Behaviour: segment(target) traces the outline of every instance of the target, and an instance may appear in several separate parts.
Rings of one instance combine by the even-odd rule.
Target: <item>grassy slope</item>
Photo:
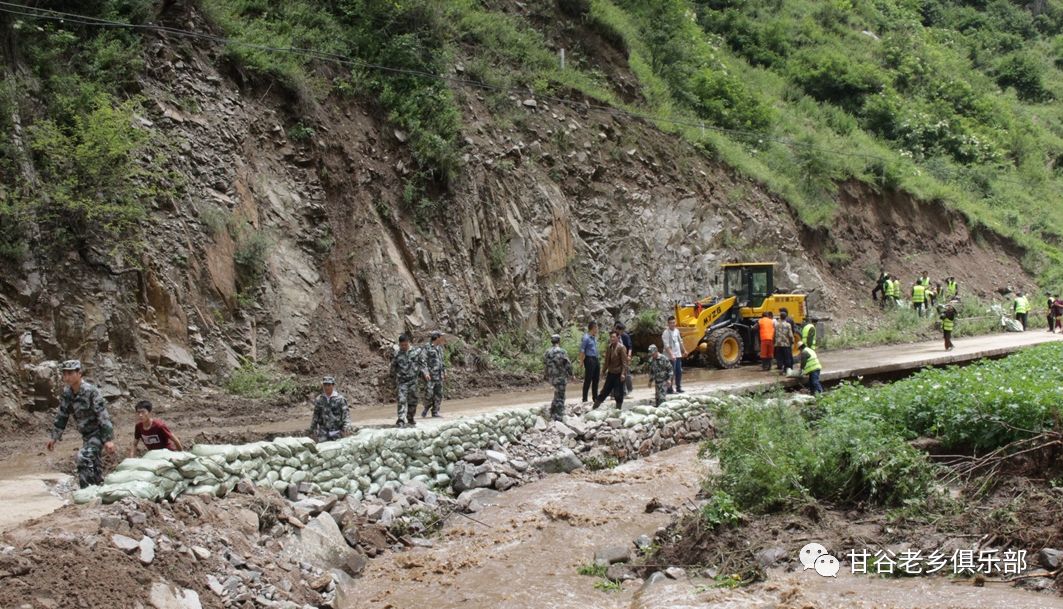
[[[1063,20],[1063,3],[1052,0],[1040,16],[1003,0],[973,8],[948,0],[924,3],[896,0],[814,2],[810,0],[706,0],[561,0],[562,12],[577,16],[627,54],[630,69],[641,85],[642,100],[631,104],[620,103],[602,74],[575,50],[565,71],[560,70],[541,30],[554,2],[532,3],[531,15],[514,13],[508,3],[459,0],[437,3],[415,0],[400,6],[369,0],[343,0],[331,8],[308,2],[290,2],[280,11],[262,12],[256,0],[203,0],[212,13],[237,39],[281,41],[446,75],[455,61],[468,65],[468,77],[497,86],[572,97],[574,90],[612,106],[657,117],[660,129],[679,133],[785,198],[811,226],[829,226],[836,209],[833,198],[838,181],[849,179],[905,190],[925,200],[940,199],[964,212],[971,221],[1015,239],[1030,251],[1023,265],[1050,285],[1063,281],[1063,214],[1055,213],[1063,180],[1055,165],[1063,156],[1063,111],[1053,100],[1063,95],[1063,77],[1056,65],[1063,41],[1056,38]],[[379,94],[395,121],[413,131],[415,151],[429,176],[452,171],[459,117],[439,125],[420,119],[427,113],[415,103],[389,104],[385,83],[395,78],[368,70],[369,91]],[[277,63],[274,57],[242,52],[242,60],[299,81],[303,64]],[[399,36],[419,51],[403,57],[371,51],[371,44],[388,46]],[[386,22],[388,27],[369,36],[360,23]],[[453,105],[453,99],[444,91],[428,98]],[[423,192],[416,184],[408,199],[418,204]],[[423,78],[405,90],[432,86]]]

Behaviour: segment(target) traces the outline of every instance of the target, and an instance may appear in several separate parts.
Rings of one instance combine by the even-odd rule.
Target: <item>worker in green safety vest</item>
[[[944,306],[941,311],[940,316],[944,340],[945,351],[953,350],[954,347],[951,339],[955,326],[955,321],[957,314],[955,309],[951,303]]]
[[[812,349],[816,349],[816,328],[814,323],[808,322],[802,327],[800,335],[801,343],[803,345],[807,345]]]
[[[926,293],[927,287],[918,282],[913,285],[911,293],[912,304],[917,313],[921,317],[924,315],[926,299]]]
[[[823,388],[820,382],[820,375],[822,366],[815,351],[806,344],[802,344],[800,354],[800,367],[802,375],[808,376],[808,387],[812,395],[823,392]]]
[[[1030,307],[1029,302],[1022,291],[1018,291],[1016,297],[1013,302],[1013,315],[1021,324],[1024,331],[1025,331],[1027,327],[1028,315]]]
[[[917,281],[916,283],[925,287],[929,287],[931,283],[928,273],[924,271],[921,277]]]

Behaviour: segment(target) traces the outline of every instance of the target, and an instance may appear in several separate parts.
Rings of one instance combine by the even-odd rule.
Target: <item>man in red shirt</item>
[[[137,442],[142,442],[147,450],[168,449],[180,452],[183,448],[178,438],[173,434],[162,420],[152,417],[152,405],[150,401],[142,400],[136,404],[135,408],[138,421],[135,426],[134,441],[130,451],[130,456],[135,458]]]

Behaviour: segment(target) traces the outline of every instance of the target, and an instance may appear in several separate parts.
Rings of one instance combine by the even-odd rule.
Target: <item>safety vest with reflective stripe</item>
[[[929,277],[924,277],[926,278],[920,278],[916,283],[925,287],[929,287],[930,285],[930,281]]]
[[[942,319],[942,327],[943,331],[949,332],[953,331],[954,327],[954,320],[946,317]]]
[[[950,298],[956,295],[958,291],[958,286],[955,281],[951,281],[946,283],[945,294],[946,298]]]
[[[884,288],[885,296],[890,297],[897,297],[896,290],[894,280],[889,279],[885,281]]]
[[[802,343],[807,345],[814,350],[815,346],[815,327],[813,323],[808,323],[801,329],[801,339]]]
[[[926,287],[921,284],[915,284],[912,289],[912,303],[922,303],[926,301]]]
[[[1014,302],[1016,314],[1023,314],[1028,313],[1029,309],[1029,304],[1026,296],[1016,297]]]
[[[806,376],[812,372],[819,371],[823,368],[822,367],[814,350],[810,348],[806,349],[808,357],[802,371]]]

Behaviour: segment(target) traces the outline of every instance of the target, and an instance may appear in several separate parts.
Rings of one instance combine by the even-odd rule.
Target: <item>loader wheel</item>
[[[723,329],[712,332],[707,339],[707,355],[710,361],[718,368],[734,368],[742,361],[743,353],[743,346],[741,337],[737,332],[731,329]]]

